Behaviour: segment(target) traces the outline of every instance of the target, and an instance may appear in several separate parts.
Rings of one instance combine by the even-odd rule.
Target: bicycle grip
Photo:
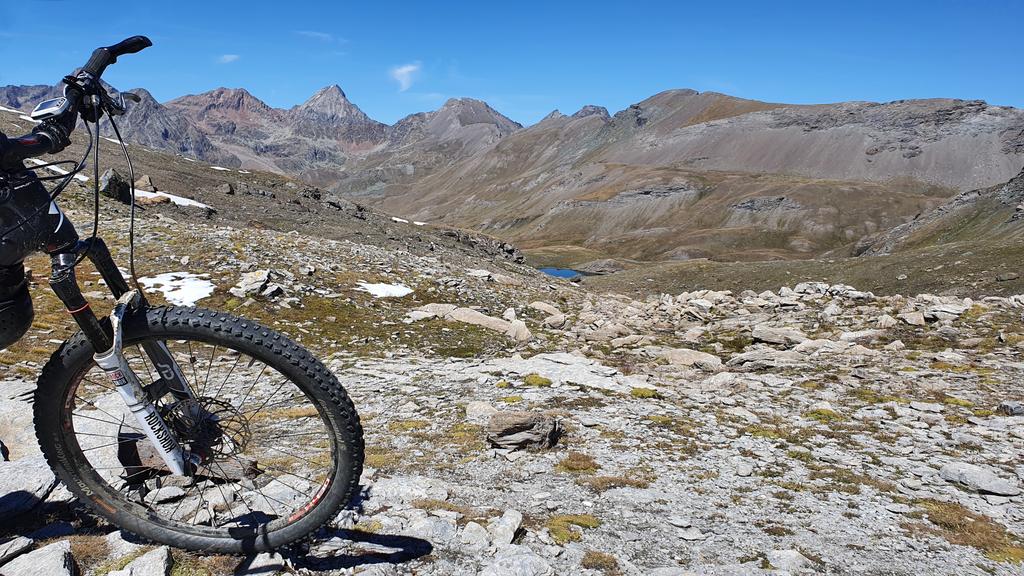
[[[99,78],[110,64],[116,63],[117,57],[125,54],[136,53],[152,45],[152,43],[147,37],[139,35],[128,38],[112,46],[97,48],[92,54],[89,60],[82,70],[90,75],[94,78]]]
[[[113,57],[111,63],[115,62],[117,57],[126,54],[136,53],[148,47],[152,46],[152,42],[146,36],[138,35],[126,39],[116,44],[105,48],[110,52]]]

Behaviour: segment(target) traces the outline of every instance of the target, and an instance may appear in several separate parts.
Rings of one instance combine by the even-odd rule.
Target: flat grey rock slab
[[[0,462],[0,521],[10,519],[30,511],[40,504],[57,484],[57,480],[42,456],[34,456],[7,462]]]
[[[5,563],[30,549],[35,544],[32,539],[22,536],[18,536],[0,545],[0,565]]]
[[[162,546],[144,554],[131,562],[122,569],[117,571],[110,572],[108,576],[168,576],[173,565],[173,561],[168,546]]]
[[[14,559],[0,567],[0,576],[74,576],[76,570],[69,541],[63,540],[25,554]]]
[[[1003,496],[1015,496],[1021,493],[1021,489],[1010,481],[999,477],[994,473],[980,466],[962,462],[953,462],[943,466],[938,473],[942,478],[969,490]]]

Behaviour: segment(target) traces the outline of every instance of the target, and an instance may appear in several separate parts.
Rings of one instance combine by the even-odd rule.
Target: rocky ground
[[[46,356],[68,335],[66,318],[42,284],[34,287],[38,319],[29,337],[1,354],[0,437],[11,452],[0,468],[0,513],[5,517],[0,555],[0,574],[217,575],[234,573],[551,575],[556,574],[1024,574],[1024,387],[1024,297],[877,296],[843,285],[804,283],[768,293],[702,291],[637,298],[597,293],[535,273],[508,258],[451,250],[408,249],[263,230],[223,228],[174,206],[146,213],[140,235],[139,275],[171,274],[209,282],[210,294],[197,303],[269,322],[323,356],[356,401],[367,433],[367,461],[361,497],[303,550],[251,558],[199,556],[138,543],[88,514],[51,476],[35,448],[27,396]],[[127,264],[122,219],[107,225],[116,258]],[[153,300],[181,298],[173,282],[152,283]],[[86,288],[102,310],[102,286],[83,268]],[[46,270],[46,260],[31,260],[33,270]]]

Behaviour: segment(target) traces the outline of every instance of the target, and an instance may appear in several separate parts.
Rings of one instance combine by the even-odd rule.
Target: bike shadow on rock
[[[356,530],[339,529],[330,531],[318,538],[321,543],[305,554],[298,553],[284,555],[298,568],[323,571],[346,569],[364,565],[381,564],[398,564],[411,561],[433,553],[433,546],[429,541],[409,536],[375,533]]]

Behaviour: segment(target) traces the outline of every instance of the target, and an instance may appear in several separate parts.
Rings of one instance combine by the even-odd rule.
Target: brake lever
[[[130,100],[135,103],[141,102],[141,97],[133,93],[127,92],[119,92],[116,99],[111,96],[104,89],[102,97],[104,100],[104,110],[111,116],[123,116],[127,111],[127,105],[126,100]]]

